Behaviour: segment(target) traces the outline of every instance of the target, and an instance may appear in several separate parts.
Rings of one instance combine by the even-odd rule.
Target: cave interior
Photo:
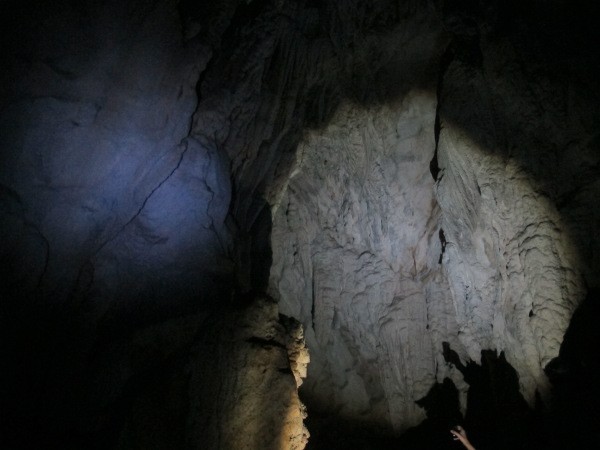
[[[600,446],[600,76],[598,5],[585,0],[144,0],[6,0],[1,2],[0,169],[1,447],[7,449],[460,449],[448,430],[462,424],[476,449],[591,449]]]

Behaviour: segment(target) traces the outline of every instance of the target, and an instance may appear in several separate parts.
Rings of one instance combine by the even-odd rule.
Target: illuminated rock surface
[[[274,263],[271,273],[271,289],[280,299],[281,312],[302,319],[312,357],[307,382],[303,390],[314,403],[345,417],[386,424],[398,432],[418,424],[426,415],[414,401],[425,396],[434,383],[449,375],[466,391],[460,376],[446,366],[442,354],[442,340],[450,341],[454,348],[459,348],[454,309],[445,274],[439,262],[441,251],[439,236],[440,212],[434,197],[434,183],[428,167],[434,152],[435,97],[425,92],[413,92],[393,105],[364,109],[352,104],[342,105],[325,131],[311,132],[298,148],[298,163],[276,210],[272,234]]]
[[[370,1],[188,1],[56,1],[1,2],[2,69],[0,94],[0,282],[3,376],[1,448],[304,448],[307,436],[297,389],[307,406],[312,448],[439,448],[448,445],[446,427],[464,417],[482,448],[510,448],[548,435],[547,448],[584,447],[598,411],[596,330],[600,261],[598,230],[600,101],[594,11],[586,2]],[[531,413],[537,399],[545,401],[540,417]],[[576,320],[570,317],[588,292]]]

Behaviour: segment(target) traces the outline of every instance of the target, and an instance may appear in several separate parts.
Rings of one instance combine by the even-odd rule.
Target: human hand
[[[452,429],[450,431],[453,436],[454,436],[454,440],[459,440],[464,443],[467,439],[466,430],[459,425]]]
[[[450,430],[450,431],[454,438],[454,440],[459,440],[466,448],[470,450],[474,450],[474,448],[469,441],[465,429],[460,426],[456,426],[454,429]]]

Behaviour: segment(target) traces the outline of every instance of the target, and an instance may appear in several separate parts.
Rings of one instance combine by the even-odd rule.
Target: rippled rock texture
[[[455,380],[462,395],[468,390],[449,362],[442,357],[444,340],[466,361],[480,362],[484,349],[502,352],[517,372],[520,392],[533,408],[537,395],[549,402],[550,384],[543,370],[558,354],[571,316],[585,295],[585,284],[597,285],[597,259],[588,247],[595,241],[597,184],[593,178],[576,176],[576,172],[597,171],[582,161],[598,161],[593,126],[598,117],[597,102],[577,94],[589,88],[589,72],[568,73],[551,52],[537,52],[542,43],[556,45],[555,36],[545,34],[528,44],[526,30],[538,29],[522,20],[509,24],[502,11],[467,2],[446,2],[441,19],[450,39],[440,63],[438,85],[422,93],[414,90],[380,108],[348,103],[341,107],[326,128],[308,132],[298,149],[296,165],[280,201],[274,203],[273,258],[270,289],[286,313],[299,317],[305,326],[313,360],[304,393],[316,406],[356,422],[385,424],[397,432],[423,420],[425,412],[415,403],[447,375]],[[560,27],[552,10],[543,13],[544,19]],[[580,48],[576,57],[589,58]]]
[[[441,215],[434,194],[434,183],[428,167],[435,149],[434,129],[436,100],[432,93],[415,91],[394,104],[367,109],[351,104],[342,105],[326,129],[309,133],[298,149],[298,161],[284,195],[276,207],[272,234],[274,263],[271,273],[271,289],[279,298],[282,312],[302,319],[312,359],[304,391],[315,404],[326,407],[347,418],[387,424],[397,432],[418,424],[426,415],[414,401],[425,396],[433,384],[451,375],[460,386],[462,378],[446,367],[442,354],[442,341],[449,340],[458,348],[456,318],[446,276],[439,262],[442,245],[439,238]]]

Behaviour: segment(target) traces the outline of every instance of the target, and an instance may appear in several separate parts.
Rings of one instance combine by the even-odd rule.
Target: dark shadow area
[[[512,366],[507,362],[503,353],[498,354],[494,351],[488,350],[482,351],[481,366],[470,360],[464,365],[446,342],[444,348],[444,358],[462,373],[465,381],[469,384],[466,415],[464,421],[464,427],[468,430],[470,440],[476,448],[489,449],[507,449],[545,448],[547,444],[545,437],[540,431],[540,423],[538,423],[536,413],[530,409],[519,390],[518,375]]]
[[[374,450],[396,448],[397,440],[389,429],[377,424],[366,423],[341,417],[317,410],[309,406],[308,416],[305,420],[305,425],[311,434],[306,450],[335,450],[339,449],[358,450]]]
[[[150,325],[131,327],[106,323],[107,328],[95,334],[91,326],[86,327],[75,309],[65,307],[59,308],[38,305],[34,312],[25,310],[26,315],[12,312],[10,322],[3,320],[0,348],[4,368],[1,375],[0,398],[2,405],[0,409],[0,447],[10,449],[116,449],[125,426],[132,427],[138,442],[145,442],[143,432],[152,429],[157,443],[163,442],[163,447],[142,446],[141,448],[165,448],[182,436],[178,431],[185,425],[185,417],[180,409],[187,404],[177,383],[189,353],[189,348],[195,337],[194,330],[202,325],[204,314],[199,313],[168,318]],[[154,421],[151,428],[144,428],[146,421]],[[8,313],[7,308],[3,308],[2,314]]]
[[[553,386],[550,404],[544,405],[539,398],[534,410],[530,409],[519,391],[517,374],[502,354],[487,350],[482,352],[482,365],[469,361],[464,365],[446,343],[444,347],[444,355],[447,362],[454,365],[463,375],[469,386],[466,415],[464,423],[472,443],[479,449],[571,449],[595,449],[600,439],[600,432],[597,425],[600,419],[600,357],[596,348],[600,342],[600,329],[597,324],[600,311],[598,290],[590,290],[586,298],[573,315],[558,356],[546,366],[545,371]]]
[[[600,354],[598,350],[600,343],[600,328],[598,321],[600,314],[600,290],[591,290],[585,300],[575,312],[564,338],[559,355],[546,366],[545,371],[553,385],[553,400],[550,406],[549,420],[547,422],[547,434],[553,436],[554,448],[565,448],[589,449],[596,448],[600,442],[600,376]]]
[[[462,444],[455,442],[450,434],[449,430],[464,424],[459,404],[458,392],[454,383],[448,377],[441,383],[436,383],[425,397],[415,402],[426,411],[427,417],[421,424],[407,431],[400,439],[396,448],[427,450],[432,449],[456,449],[461,448]]]
[[[427,417],[421,424],[408,430],[401,437],[393,436],[393,432],[372,425],[345,420],[309,409],[309,416],[306,422],[312,435],[307,449],[400,449],[413,450],[460,449],[465,447],[453,440],[449,430],[461,424],[468,432],[470,441],[478,450],[493,449],[525,449],[570,448],[555,446],[545,428],[547,421],[541,412],[530,409],[520,393],[516,371],[506,361],[504,355],[488,350],[482,352],[481,366],[471,360],[464,365],[450,346],[444,345],[444,354],[448,364],[454,365],[462,374],[469,385],[466,416],[462,416],[459,405],[458,392],[453,382],[447,378],[441,383],[434,384],[427,395],[415,402],[425,410]]]
[[[237,246],[240,252],[239,260],[240,264],[236,271],[238,279],[238,285],[237,289],[242,292],[247,291],[258,293],[267,291],[272,260],[271,238],[270,240],[272,225],[271,210],[268,204],[264,199],[254,202],[261,206],[252,206],[256,213],[248,233],[240,230]]]

